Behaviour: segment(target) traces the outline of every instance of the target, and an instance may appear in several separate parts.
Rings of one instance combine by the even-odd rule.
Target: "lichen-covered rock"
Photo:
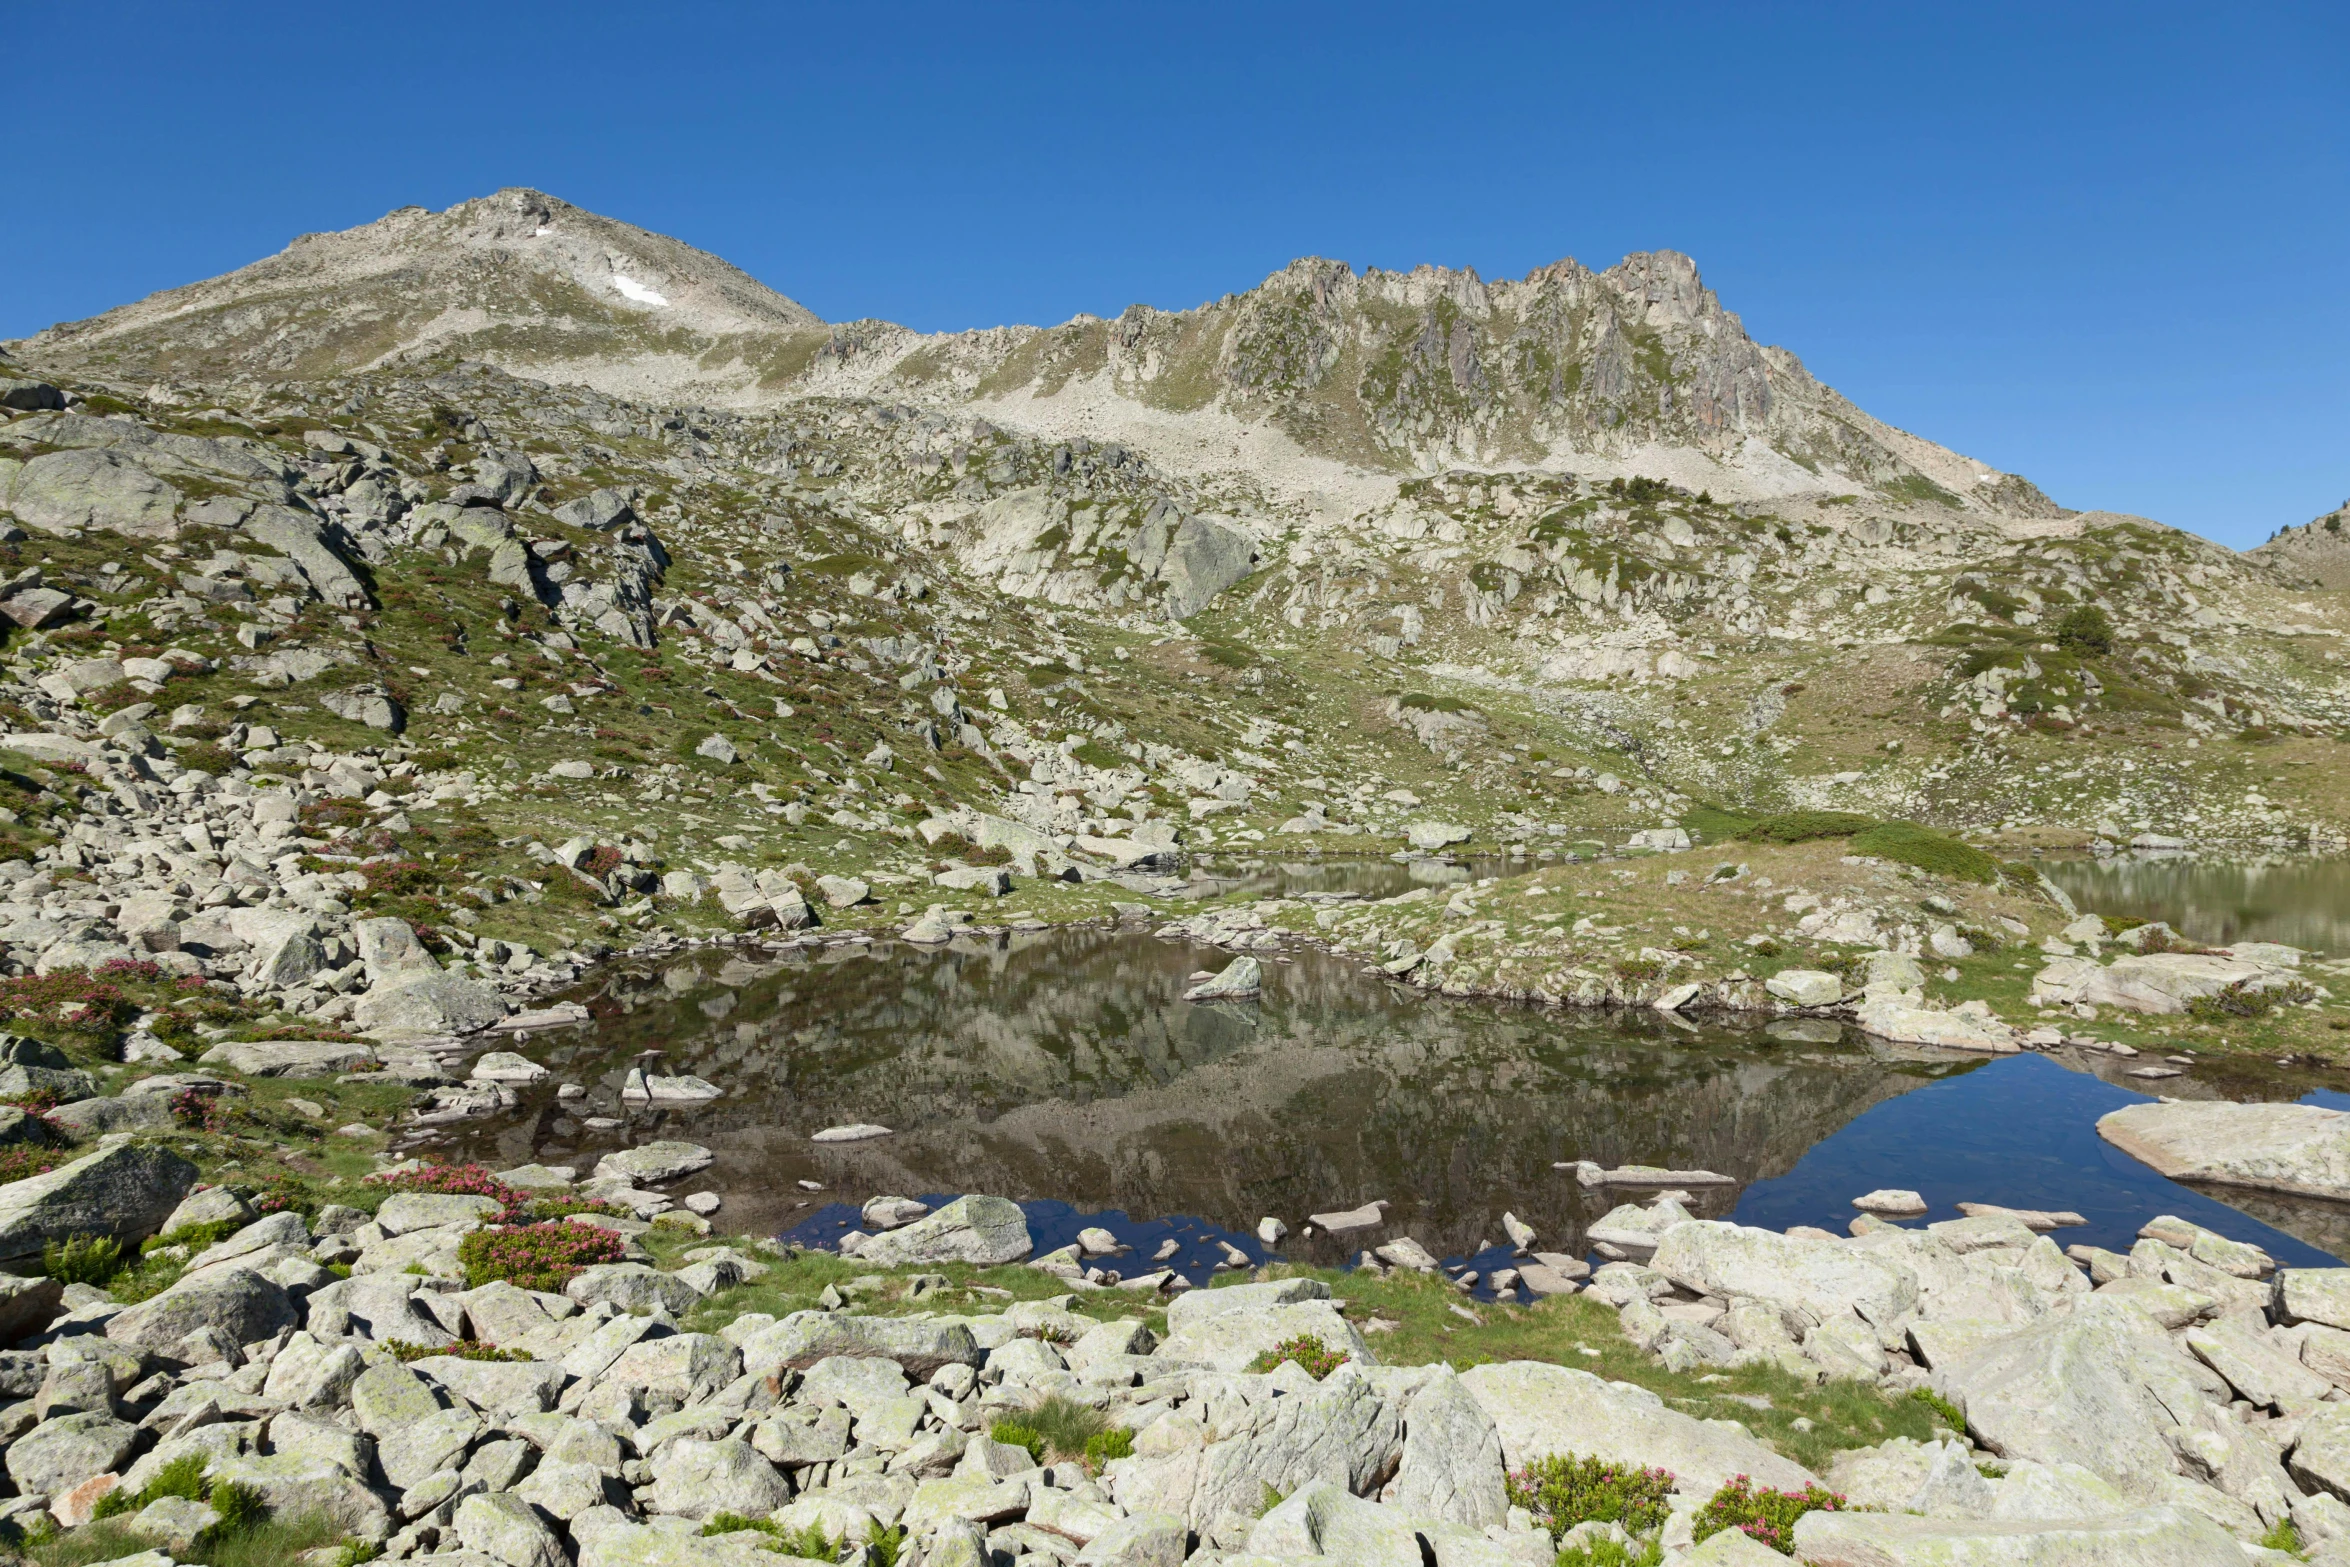
[[[1506,1463],[1513,1469],[1549,1454],[1580,1453],[1674,1473],[1682,1494],[1708,1496],[1738,1474],[1748,1474],[1756,1483],[1790,1490],[1813,1482],[1815,1476],[1744,1433],[1671,1410],[1653,1393],[1572,1368],[1542,1363],[1517,1362],[1477,1366],[1461,1374],[1461,1383],[1496,1424]]]
[[[652,1476],[651,1501],[655,1510],[702,1519],[725,1511],[751,1517],[763,1517],[791,1499],[791,1486],[768,1460],[747,1443],[738,1439],[711,1441],[683,1437],[665,1446],[648,1462]]]
[[[196,1165],[163,1147],[138,1145],[121,1136],[105,1140],[97,1150],[49,1172],[0,1187],[0,1262],[38,1258],[46,1244],[82,1235],[110,1236],[132,1242],[154,1233],[187,1194],[198,1174]]]
[[[151,1350],[165,1350],[189,1334],[208,1328],[220,1330],[231,1344],[246,1345],[298,1324],[299,1314],[284,1288],[261,1274],[239,1268],[214,1270],[180,1282],[154,1298],[115,1315],[106,1326],[107,1338]]]
[[[983,1267],[1002,1265],[1028,1256],[1034,1247],[1024,1215],[1017,1204],[1000,1197],[973,1194],[951,1202],[914,1223],[872,1238],[858,1253],[863,1262],[888,1267],[957,1262]]]

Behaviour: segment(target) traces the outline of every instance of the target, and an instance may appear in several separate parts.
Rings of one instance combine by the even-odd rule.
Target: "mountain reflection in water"
[[[706,1181],[726,1196],[725,1227],[753,1233],[787,1227],[813,1203],[892,1193],[980,1191],[1151,1215],[1190,1214],[1244,1232],[1270,1214],[1298,1229],[1307,1214],[1388,1199],[1387,1228],[1286,1248],[1323,1261],[1405,1231],[1442,1256],[1501,1239],[1500,1214],[1510,1209],[1567,1251],[1616,1197],[1583,1190],[1553,1163],[1580,1159],[1706,1168],[1747,1181],[1785,1174],[1808,1149],[1873,1105],[1981,1063],[1868,1049],[1834,1028],[1736,1029],[1419,997],[1348,961],[1306,951],[1268,959],[1261,1002],[1186,1005],[1178,997],[1193,970],[1224,967],[1228,954],[1126,930],[1080,927],[964,939],[932,951],[885,943],[787,951],[713,950],[615,965],[584,991],[597,1025],[541,1034],[520,1047],[555,1073],[526,1096],[522,1115],[459,1129],[454,1154],[503,1166],[534,1159],[588,1169],[604,1152],[663,1136],[705,1143],[720,1157]],[[699,1075],[726,1091],[708,1104],[627,1108],[618,1094],[628,1068],[643,1060],[652,1073]],[[810,1133],[847,1122],[880,1122],[897,1135],[852,1145],[813,1145]],[[1737,1188],[1698,1192],[1700,1214],[1727,1214]],[[560,1081],[586,1084],[587,1100],[558,1103]],[[622,1127],[586,1129],[589,1116],[619,1117]]]

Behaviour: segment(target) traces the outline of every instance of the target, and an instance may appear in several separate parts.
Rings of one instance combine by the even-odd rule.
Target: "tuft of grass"
[[[989,1432],[990,1439],[1000,1444],[1020,1448],[1028,1452],[1033,1462],[1041,1466],[1046,1460],[1046,1444],[1042,1434],[1024,1421],[1000,1420],[991,1425]]]
[[[1087,1465],[1097,1472],[1111,1461],[1131,1456],[1133,1451],[1133,1432],[1125,1428],[1114,1428],[1098,1432],[1087,1440],[1084,1447],[1084,1455]]]
[[[1090,1443],[1110,1430],[1108,1418],[1103,1412],[1069,1398],[1052,1395],[1028,1409],[1020,1421],[1041,1440],[1046,1451],[1057,1461],[1084,1457]]]
[[[2302,1551],[2302,1541],[2297,1528],[2290,1519],[2281,1519],[2261,1537],[2257,1544],[2267,1549],[2297,1555]]]
[[[109,1236],[76,1235],[62,1242],[52,1241],[43,1247],[43,1269],[48,1276],[64,1284],[80,1283],[103,1287],[123,1271],[126,1265],[122,1246],[118,1240]]]
[[[1954,1403],[1931,1389],[1920,1387],[1912,1390],[1908,1397],[1936,1416],[1950,1431],[1962,1433],[1966,1430],[1965,1417]]]

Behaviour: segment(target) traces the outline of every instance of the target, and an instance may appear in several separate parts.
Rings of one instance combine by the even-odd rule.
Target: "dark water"
[[[2047,859],[2039,863],[2085,911],[2168,923],[2185,935],[2210,946],[2248,940],[2279,942],[2334,956],[2350,953],[2350,859],[2289,856],[2225,860],[2184,854],[2122,854],[2104,858]]]
[[[1126,927],[972,935],[932,951],[883,943],[775,951],[752,947],[614,964],[578,993],[597,1021],[517,1044],[555,1071],[513,1117],[457,1128],[441,1148],[500,1166],[535,1160],[588,1168],[605,1152],[668,1136],[716,1150],[717,1167],[677,1188],[719,1191],[729,1229],[780,1232],[872,1195],[982,1191],[1061,1206],[1035,1210],[1040,1234],[1070,1234],[1105,1211],[1145,1257],[1164,1237],[1211,1261],[1219,1237],[1257,1255],[1256,1222],[1389,1201],[1385,1229],[1285,1244],[1285,1254],[1329,1262],[1406,1233],[1440,1256],[1474,1258],[1502,1240],[1505,1209],[1535,1226],[1542,1248],[1580,1252],[1582,1231],[1614,1202],[1552,1166],[1577,1159],[1718,1170],[1741,1185],[1698,1192],[1700,1215],[1843,1228],[1851,1197],[1879,1186],[1914,1186],[1939,1206],[1971,1199],[2083,1211],[2094,1224],[2058,1237],[2126,1248],[2139,1223],[2173,1212],[2297,1258],[2311,1254],[2276,1225],[2349,1255],[2328,1205],[2217,1202],[2154,1175],[2094,1137],[2096,1115],[2142,1096],[2051,1061],[1888,1048],[1821,1024],[1725,1028],[1644,1015],[1609,1017],[1424,997],[1354,963],[1305,950],[1268,955],[1261,1002],[1192,1005],[1178,999],[1190,973],[1230,957]],[[656,1073],[700,1075],[726,1091],[709,1104],[630,1108],[617,1095],[628,1068],[642,1060]],[[843,1146],[809,1142],[819,1128],[864,1120],[896,1128],[892,1137]],[[2310,1086],[2280,1075],[2234,1097],[2295,1098]],[[557,1102],[561,1081],[587,1085],[585,1101]],[[2201,1071],[2164,1087],[2196,1093]]]

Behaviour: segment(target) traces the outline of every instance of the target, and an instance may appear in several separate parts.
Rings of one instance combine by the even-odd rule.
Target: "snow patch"
[[[616,271],[613,275],[614,286],[625,297],[634,302],[665,308],[670,302],[664,295]]]

